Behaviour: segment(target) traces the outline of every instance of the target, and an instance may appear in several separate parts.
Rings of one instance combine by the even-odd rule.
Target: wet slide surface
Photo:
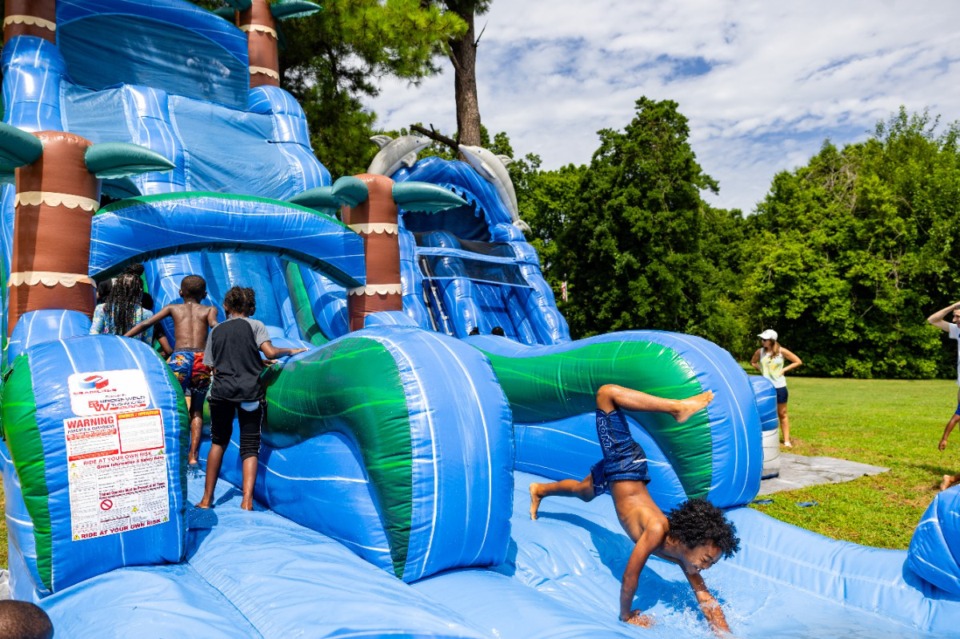
[[[206,628],[207,636],[260,637],[412,637],[517,638],[594,637],[713,638],[678,567],[652,557],[642,576],[636,603],[656,618],[653,629],[636,629],[616,621],[619,578],[633,545],[621,531],[608,495],[587,504],[567,497],[544,500],[538,521],[529,520],[528,483],[544,479],[518,471],[514,495],[511,547],[506,564],[486,569],[453,570],[408,585],[365,562],[341,544],[263,509],[250,514],[239,510],[240,491],[221,480],[214,510],[189,509],[188,562],[178,566],[121,569],[44,600],[60,634],[70,637],[120,637],[135,628],[140,639],[169,636],[170,628]],[[735,637],[894,639],[929,639],[946,636],[921,632],[885,617],[838,603],[757,571],[750,554],[778,552],[765,544],[780,539],[769,531],[757,532],[762,526],[793,528],[740,508],[730,514],[742,532],[744,551],[703,574],[722,605]],[[143,592],[124,598],[121,575],[138,571],[142,586],[161,601],[144,607]],[[110,595],[111,627],[93,625],[93,616],[105,610],[92,604],[110,590],[112,579],[117,592]],[[203,473],[193,469],[188,480],[189,500],[196,503],[202,492]],[[205,610],[221,596],[224,610]]]

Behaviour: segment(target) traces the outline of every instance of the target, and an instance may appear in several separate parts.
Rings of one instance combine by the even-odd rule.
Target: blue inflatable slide
[[[0,134],[0,163],[10,171],[0,194],[3,303],[2,465],[12,595],[44,607],[61,637],[223,638],[356,637],[497,639],[713,636],[680,569],[653,557],[642,574],[634,606],[653,615],[655,626],[643,630],[618,621],[620,578],[633,548],[609,500],[546,499],[531,521],[529,484],[584,476],[600,455],[594,423],[595,391],[609,382],[676,399],[712,389],[715,400],[682,425],[661,414],[627,413],[631,432],[649,454],[652,496],[665,512],[689,498],[704,497],[725,510],[741,537],[741,551],[704,575],[737,637],[958,637],[960,615],[960,488],[939,494],[919,524],[908,552],[869,548],[819,537],[746,508],[758,493],[763,466],[762,431],[776,420],[770,387],[753,384],[729,353],[701,338],[659,331],[629,331],[573,341],[517,218],[512,193],[491,153],[467,149],[470,163],[415,156],[425,143],[410,136],[385,143],[370,172],[391,185],[399,212],[396,222],[358,222],[310,194],[355,195],[358,179],[334,180],[312,152],[304,111],[277,81],[260,44],[276,45],[276,21],[313,11],[309,2],[238,0],[225,18],[182,0],[26,0],[8,5],[2,54],[4,127]],[[274,345],[308,349],[271,366],[264,378],[267,406],[252,513],[240,509],[238,430],[226,451],[213,509],[198,509],[209,442],[203,438],[200,469],[187,463],[189,425],[183,392],[157,351],[138,339],[90,334],[93,285],[139,262],[156,310],[178,300],[181,278],[194,273],[207,280],[208,303],[218,308],[230,286],[251,287]],[[373,239],[396,238],[399,284],[375,281]],[[403,185],[425,185],[453,194],[452,203],[422,212],[402,198]],[[396,295],[398,308],[356,315],[352,309]],[[176,346],[172,324],[157,332]],[[78,254],[86,269],[68,270]]]

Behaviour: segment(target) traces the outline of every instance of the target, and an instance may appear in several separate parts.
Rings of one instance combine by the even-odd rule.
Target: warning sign
[[[149,393],[143,372],[133,369],[71,375],[68,382],[73,410],[78,416],[64,419],[72,529],[72,538],[76,541],[124,532],[163,523],[169,520],[169,498],[163,426],[160,409],[149,409]]]
[[[163,449],[164,445],[161,415],[157,409],[117,415],[120,452],[124,453],[151,450]]]
[[[130,531],[166,522],[169,518],[169,505],[165,454],[161,451],[145,451],[141,452],[82,459],[68,463],[72,528],[72,539],[77,541]]]

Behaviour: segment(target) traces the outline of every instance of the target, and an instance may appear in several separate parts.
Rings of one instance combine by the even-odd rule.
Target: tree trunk
[[[458,139],[461,144],[473,146],[481,146],[481,123],[478,100],[476,76],[476,64],[477,44],[475,39],[474,14],[472,9],[461,8],[454,10],[468,25],[467,31],[459,38],[450,41],[450,59],[454,67],[455,75],[455,99],[456,103]]]

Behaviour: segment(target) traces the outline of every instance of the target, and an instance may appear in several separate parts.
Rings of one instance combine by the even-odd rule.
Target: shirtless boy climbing
[[[212,306],[205,306],[200,303],[206,296],[206,282],[201,276],[187,275],[181,282],[180,295],[184,303],[169,304],[150,318],[135,326],[124,335],[130,338],[167,317],[173,317],[176,351],[166,360],[184,391],[190,415],[190,443],[188,462],[192,466],[198,463],[198,452],[202,428],[202,415],[204,399],[210,384],[210,369],[203,363],[203,356],[209,330],[217,325],[217,309]]]
[[[683,423],[711,402],[714,394],[710,391],[682,400],[665,399],[616,385],[603,385],[596,394],[596,426],[603,457],[583,480],[572,479],[549,483],[530,484],[531,518],[536,520],[542,498],[550,496],[572,496],[587,502],[605,492],[611,493],[620,523],[635,544],[622,577],[620,597],[620,620],[649,628],[654,620],[640,610],[633,609],[633,602],[642,570],[651,554],[679,565],[692,588],[702,612],[716,634],[729,632],[729,627],[718,603],[708,590],[699,572],[713,566],[721,557],[730,557],[740,548],[734,526],[726,519],[721,511],[704,499],[688,500],[665,516],[653,500],[647,489],[649,478],[645,451],[633,439],[622,411],[669,413],[678,423]]]

